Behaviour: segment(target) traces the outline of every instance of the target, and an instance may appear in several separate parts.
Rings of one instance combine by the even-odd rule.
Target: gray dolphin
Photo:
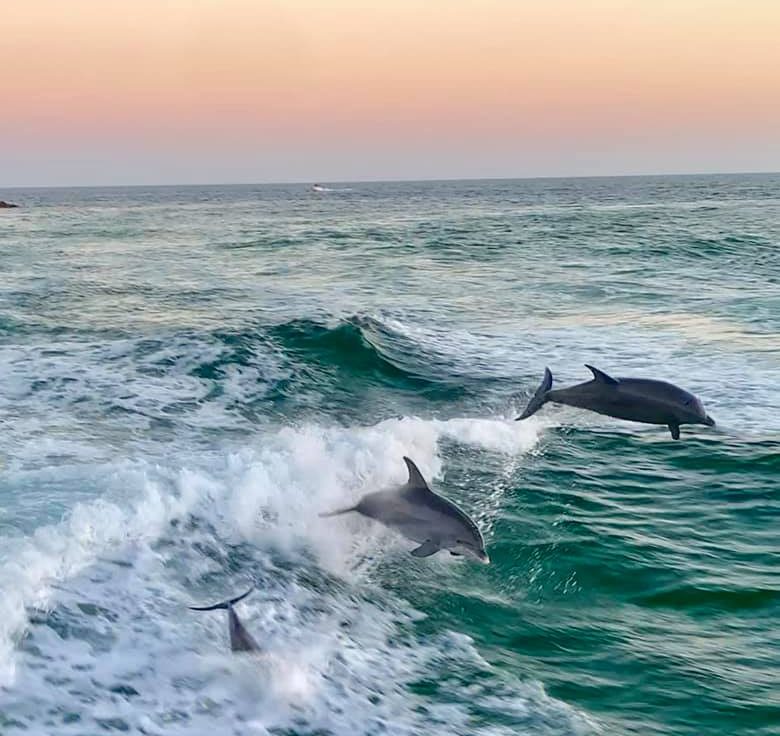
[[[673,439],[679,439],[681,424],[701,424],[714,427],[715,422],[706,412],[701,402],[696,396],[673,384],[659,380],[636,378],[613,378],[595,367],[585,364],[594,376],[592,380],[563,389],[552,389],[552,375],[549,368],[545,369],[543,381],[523,412],[516,420],[522,420],[532,415],[548,402],[563,404],[585,409],[616,418],[644,423],[667,425]]]
[[[367,494],[353,507],[319,515],[323,517],[330,517],[351,512],[356,512],[375,520],[397,531],[407,538],[421,544],[410,553],[417,557],[427,557],[443,549],[448,549],[453,556],[466,555],[487,564],[489,560],[482,536],[476,524],[452,502],[436,494],[430,489],[416,465],[407,457],[403,457],[410,475],[407,483],[399,488]]]
[[[189,609],[197,611],[208,611],[222,609],[227,610],[228,614],[229,631],[231,648],[231,652],[253,652],[260,651],[260,647],[246,629],[238,617],[233,608],[234,604],[246,598],[253,590],[251,587],[247,592],[234,598],[210,606],[200,607],[189,606]]]

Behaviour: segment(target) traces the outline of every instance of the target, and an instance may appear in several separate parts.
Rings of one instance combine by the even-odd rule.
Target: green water
[[[0,729],[1,733],[274,734],[656,734],[769,736],[780,731],[780,175],[334,185],[321,195],[299,186],[23,190],[1,193],[24,206],[0,216],[0,408],[5,436],[0,455]],[[359,518],[319,519],[318,514],[405,479],[402,455],[414,457],[434,488],[466,509],[482,527],[492,564],[482,566],[446,556],[412,559],[408,542]],[[588,379],[587,362],[613,374],[670,379],[700,396],[717,427],[683,426],[680,442],[665,430],[549,404],[525,423],[512,422],[550,365],[558,387]],[[229,655],[223,616],[188,612],[185,606],[240,593],[250,579],[258,588],[237,610],[265,652],[255,661]]]

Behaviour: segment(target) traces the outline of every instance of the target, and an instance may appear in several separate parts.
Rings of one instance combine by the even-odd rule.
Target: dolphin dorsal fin
[[[407,484],[410,488],[419,489],[424,489],[428,490],[428,486],[420,471],[412,460],[404,455],[404,462],[406,463],[409,473],[409,477]]]
[[[590,365],[586,364],[585,363],[585,367],[589,369],[593,374],[595,381],[602,382],[611,385],[617,385],[619,381],[600,370]]]

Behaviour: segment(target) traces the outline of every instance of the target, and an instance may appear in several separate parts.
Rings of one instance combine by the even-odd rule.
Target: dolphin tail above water
[[[222,609],[227,610],[248,596],[254,589],[254,586],[244,593],[231,599],[226,600],[209,606],[201,607],[189,606],[190,610],[203,611],[209,611]]]
[[[255,652],[260,651],[260,647],[244,626],[233,609],[234,605],[248,596],[254,590],[254,586],[244,593],[231,599],[226,600],[209,606],[201,607],[189,606],[190,610],[201,611],[210,611],[223,609],[228,611],[229,634],[231,649],[234,652]]]
[[[538,411],[548,400],[547,395],[552,387],[553,379],[552,374],[549,368],[545,368],[543,380],[521,415],[517,417],[515,421],[523,420],[529,417]]]

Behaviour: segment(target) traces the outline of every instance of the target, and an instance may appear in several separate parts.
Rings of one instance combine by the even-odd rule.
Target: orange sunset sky
[[[780,0],[262,0],[21,0],[4,3],[0,12],[0,68],[2,72],[0,186],[27,185],[294,181],[780,170]]]

